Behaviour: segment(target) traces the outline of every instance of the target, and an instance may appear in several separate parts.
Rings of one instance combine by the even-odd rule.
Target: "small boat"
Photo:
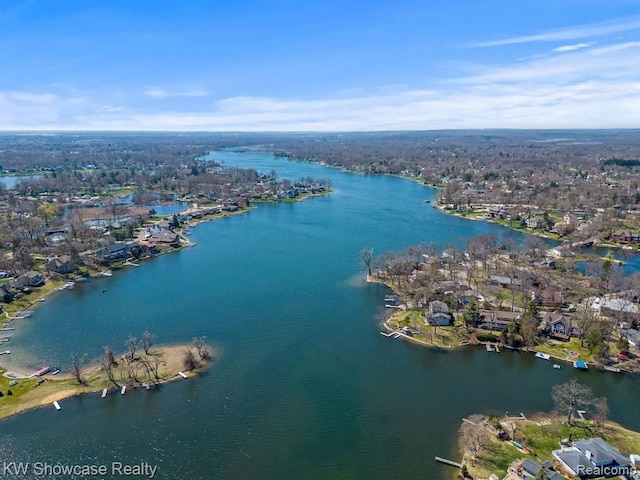
[[[10,354],[10,351],[8,350],[6,351],[0,352],[0,355]]]
[[[102,288],[102,293],[104,293],[108,290],[105,288],[103,290]]]
[[[60,371],[59,369],[55,369],[51,374],[54,375],[56,375],[61,372]]]
[[[553,367],[555,369],[559,369],[562,367],[558,364],[554,364]]]
[[[56,410],[59,411],[61,410],[61,407],[58,401],[54,401],[53,404]]]
[[[588,370],[588,365],[583,361],[574,361],[573,364],[574,368],[581,370]]]
[[[535,357],[540,358],[546,360],[548,360],[552,357],[548,354],[546,354],[542,352],[536,352]]]
[[[123,385],[121,388],[121,395],[125,395],[126,391],[126,385]]]

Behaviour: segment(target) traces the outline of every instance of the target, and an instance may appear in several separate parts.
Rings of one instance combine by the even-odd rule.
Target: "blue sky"
[[[75,1],[3,0],[0,4],[0,130],[342,131],[461,128],[640,128],[640,2],[628,0],[435,0],[355,1],[348,0],[196,1]]]

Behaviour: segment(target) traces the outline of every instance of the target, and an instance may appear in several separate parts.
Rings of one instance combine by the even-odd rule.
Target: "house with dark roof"
[[[34,271],[30,271],[17,278],[17,281],[22,285],[26,287],[39,287],[44,285],[45,281],[44,277],[41,273]]]
[[[46,266],[48,270],[58,273],[63,274],[71,273],[75,270],[75,266],[73,263],[72,258],[68,255],[62,255],[62,256],[50,258],[47,262]]]
[[[448,305],[445,302],[438,300],[429,303],[429,308],[425,315],[425,321],[428,325],[441,326],[445,326],[450,325],[451,321],[451,316]]]
[[[630,476],[632,468],[630,460],[601,438],[598,437],[594,438],[578,440],[573,442],[571,447],[553,451],[552,454],[560,463],[566,471],[583,479],[603,477],[614,477],[622,475]]]
[[[485,330],[506,330],[512,321],[519,322],[522,314],[518,312],[513,312],[496,310],[494,311],[480,311],[481,319],[478,327]]]
[[[549,337],[564,341],[569,341],[571,336],[576,334],[575,333],[570,317],[556,312],[543,312],[540,314],[541,322],[541,326]]]
[[[547,461],[542,463],[542,464],[531,459],[524,459],[517,470],[522,480],[535,479],[540,469],[544,469],[546,475],[544,478],[548,480],[564,480],[564,477],[554,470],[552,464]]]
[[[156,243],[165,244],[171,245],[178,244],[180,240],[179,235],[172,231],[168,230],[163,230],[152,233],[151,236],[147,238],[148,241]]]

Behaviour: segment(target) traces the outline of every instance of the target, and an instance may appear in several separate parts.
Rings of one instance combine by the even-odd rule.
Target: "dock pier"
[[[453,467],[460,468],[462,467],[462,464],[454,461],[450,460],[437,456],[435,458],[436,461]]]

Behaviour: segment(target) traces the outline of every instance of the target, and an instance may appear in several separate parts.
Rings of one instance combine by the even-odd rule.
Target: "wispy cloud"
[[[590,46],[594,45],[594,42],[590,42],[588,43],[581,43],[570,45],[564,45],[553,49],[554,52],[568,52],[590,47]]]
[[[476,47],[491,47],[536,42],[544,42],[563,41],[597,37],[633,30],[640,29],[640,17],[634,16],[606,22],[575,26],[545,32],[536,34],[499,39],[475,43],[469,46]]]
[[[167,89],[151,86],[144,89],[144,94],[149,97],[156,98],[183,97],[205,97],[211,94],[205,89],[197,87],[190,87],[175,91],[171,91]]]
[[[170,96],[169,92],[166,91],[166,90],[155,87],[149,87],[144,90],[144,94],[149,97],[158,98],[165,98]]]

